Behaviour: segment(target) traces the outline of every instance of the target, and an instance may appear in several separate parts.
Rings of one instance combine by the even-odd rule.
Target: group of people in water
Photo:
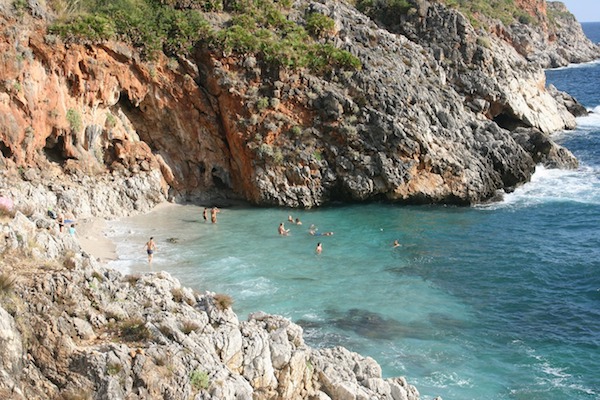
[[[157,246],[152,236],[144,246],[146,250],[148,258],[148,263],[151,265],[155,251],[157,251]],[[210,219],[213,224],[217,223],[217,215],[221,210],[217,207],[212,207],[209,212],[209,208],[205,207],[202,214],[203,215],[203,219],[206,223],[208,220],[208,215],[210,211]]]
[[[318,232],[317,228],[313,225],[311,225],[308,231],[310,235],[315,236],[331,236],[335,233],[331,231],[325,232]],[[285,228],[284,222],[279,223],[278,231],[279,235],[283,236],[287,236],[291,230]],[[288,217],[288,222],[297,225],[303,225],[299,218],[294,219],[290,214]],[[315,250],[316,254],[321,254],[323,249],[322,248],[322,242],[318,242]]]
[[[156,244],[153,237],[150,237],[149,241],[145,245],[146,250],[148,257],[148,263],[152,263],[153,255],[157,248]],[[312,224],[307,232],[313,236],[331,236],[335,233],[333,231],[321,232]],[[278,234],[281,236],[288,236],[291,230],[286,228],[284,222],[280,222],[278,229]],[[212,207],[210,210],[211,223],[217,223],[217,214],[221,211],[216,207]],[[295,225],[303,225],[299,218],[293,218],[290,214],[287,221]],[[322,242],[318,242],[314,252],[317,254],[321,254],[323,250]],[[203,210],[203,218],[206,223],[208,220],[209,209],[205,207]],[[401,246],[398,240],[395,240],[392,245],[394,248]]]
[[[210,211],[211,218],[211,222],[213,223],[217,223],[217,213],[221,212],[219,211],[221,210],[216,207],[212,207]],[[208,208],[205,207],[203,211],[203,217],[204,221],[208,221]]]

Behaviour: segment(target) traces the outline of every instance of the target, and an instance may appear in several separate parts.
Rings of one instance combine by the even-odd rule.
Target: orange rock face
[[[0,39],[0,81],[5,85],[0,94],[0,150],[4,159],[19,166],[35,166],[49,160],[63,166],[85,170],[127,169],[133,172],[140,169],[160,168],[169,186],[180,192],[212,188],[217,180],[229,187],[229,174],[230,154],[225,138],[235,136],[223,121],[223,113],[237,116],[235,97],[221,104],[213,96],[201,90],[191,77],[196,75],[191,66],[163,57],[153,62],[141,62],[132,48],[119,43],[108,43],[92,46],[64,43],[55,36],[47,35],[41,23],[19,30],[13,27],[19,24],[13,20],[0,20],[0,28],[3,33]],[[238,161],[236,170],[248,175],[248,167]],[[243,152],[243,142],[237,150]]]

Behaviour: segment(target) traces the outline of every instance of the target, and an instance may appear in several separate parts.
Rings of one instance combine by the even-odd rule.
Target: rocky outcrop
[[[369,399],[417,400],[419,392],[402,378],[383,379],[379,365],[375,361],[342,348],[314,349],[304,343],[301,327],[284,318],[258,312],[241,322],[232,311],[228,295],[193,292],[164,272],[143,275],[125,276],[101,266],[82,250],[71,236],[45,227],[48,222],[42,213],[34,213],[29,219],[18,211],[13,219],[4,215],[0,221],[0,272],[0,397],[15,400],[71,398],[104,399]]]
[[[547,13],[540,15],[540,24],[517,24],[507,27],[508,36],[516,49],[533,64],[546,68],[553,68],[565,66],[571,63],[581,63],[590,61],[600,58],[600,46],[591,42],[584,33],[581,26],[563,3],[558,1],[548,1],[547,6]]]
[[[335,33],[320,39],[355,54],[363,65],[355,72],[333,71],[325,76],[273,67],[250,55],[235,56],[199,44],[190,58],[169,58],[160,55],[152,62],[141,60],[137,52],[122,43],[106,42],[98,44],[66,42],[45,30],[51,18],[40,4],[31,2],[27,11],[18,13],[6,6],[0,22],[3,56],[0,61],[0,165],[13,171],[59,167],[67,176],[56,177],[58,182],[77,182],[81,174],[100,178],[100,182],[126,181],[139,174],[153,177],[153,202],[165,197],[176,199],[241,198],[256,204],[313,207],[332,201],[364,201],[382,198],[397,202],[471,204],[484,201],[528,181],[539,159],[548,160],[547,165],[576,166],[576,160],[550,140],[550,132],[575,126],[575,119],[565,105],[574,101],[547,92],[543,72],[529,63],[507,40],[475,30],[465,16],[436,2],[417,2],[418,10],[402,19],[403,32],[388,26],[386,31],[345,2],[324,0],[320,2],[295,2],[287,18],[304,25],[306,13],[320,13],[335,20]],[[522,146],[524,134],[536,137],[541,133],[549,147]],[[554,154],[566,155],[557,163]]]

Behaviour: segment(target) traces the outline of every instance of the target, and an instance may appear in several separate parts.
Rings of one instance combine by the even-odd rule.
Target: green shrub
[[[456,8],[468,17],[474,27],[478,27],[482,24],[480,15],[496,20],[500,20],[503,24],[508,25],[517,21],[523,24],[537,24],[539,21],[534,17],[528,14],[517,5],[514,0],[497,0],[493,1],[483,0],[444,0],[443,2],[450,7]]]
[[[196,369],[196,370],[191,373],[190,378],[190,382],[192,386],[195,390],[202,390],[200,389],[207,390],[210,385],[209,377],[207,372]]]
[[[268,98],[267,97],[263,97],[259,99],[258,100],[256,103],[256,108],[260,111],[264,110],[264,109],[268,108],[268,107],[270,103]]]
[[[361,65],[360,60],[347,51],[341,50],[329,44],[325,44],[325,45],[314,48],[311,53],[310,64],[310,68],[314,71],[320,73],[325,73],[332,68],[338,69],[353,70],[360,69],[362,65]]]
[[[292,136],[297,137],[301,135],[302,133],[302,129],[300,126],[296,125],[295,125],[289,131]]]
[[[319,13],[310,13],[306,19],[306,30],[312,35],[319,38],[324,37],[333,33],[335,28],[335,24],[334,20],[329,17]]]
[[[322,57],[318,55],[330,53],[330,49],[323,49],[323,45],[315,42],[308,33],[307,29],[315,36],[320,37],[333,32],[334,24],[333,19],[314,12],[307,16],[306,28],[288,19],[285,13],[292,3],[288,0],[231,0],[224,2],[220,0],[185,1],[171,0],[83,0],[75,5],[63,5],[64,1],[56,0],[62,6],[56,7],[68,11],[49,28],[50,32],[61,36],[67,40],[83,40],[100,41],[113,38],[125,41],[140,49],[143,56],[152,60],[156,53],[161,51],[168,55],[189,54],[195,45],[200,43],[209,48],[240,55],[252,54],[268,65],[292,69],[311,68],[316,72],[325,72],[338,68],[356,69],[361,63],[350,54],[341,50],[337,51],[335,57]],[[222,30],[214,31],[199,10],[208,11],[222,10],[232,13],[232,18]]]
[[[163,2],[152,0],[117,0],[113,1],[95,0],[88,0],[79,4],[76,10],[72,7],[65,7],[71,10],[48,29],[51,33],[58,34],[68,40],[75,40],[79,39],[97,41],[115,38],[126,41],[137,47],[141,48],[144,55],[151,59],[157,51],[163,51],[168,54],[180,52],[188,52],[193,45],[199,40],[205,39],[211,34],[209,25],[203,17],[201,13],[195,10],[176,8]],[[211,9],[219,7],[218,2],[206,6]]]
[[[68,109],[67,112],[66,117],[72,131],[75,132],[79,132],[82,128],[83,125],[81,116],[77,110],[73,109]]]
[[[112,376],[116,375],[120,373],[122,369],[122,367],[120,364],[116,363],[110,363],[107,365],[107,369],[106,373],[111,376]]]
[[[476,41],[477,45],[490,49],[491,47],[490,37],[481,36],[479,36]]]
[[[415,7],[407,0],[357,0],[356,4],[356,8],[373,19],[381,21],[385,24],[392,24],[397,20],[398,16],[408,14],[410,10]]]
[[[111,20],[102,15],[78,15],[68,21],[56,23],[49,28],[49,32],[52,34],[57,34],[69,40],[73,40],[76,38],[84,38],[93,42],[99,42],[112,39],[116,36],[115,27]]]

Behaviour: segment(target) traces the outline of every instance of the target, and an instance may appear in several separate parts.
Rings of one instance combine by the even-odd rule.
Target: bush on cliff
[[[408,14],[414,7],[412,3],[408,0],[356,0],[355,6],[360,11],[366,15],[377,21],[380,21],[386,25],[393,25],[398,18],[400,16]]]
[[[517,21],[524,24],[537,23],[538,21],[532,16],[528,14],[516,4],[514,0],[497,0],[493,1],[485,0],[445,0],[443,1],[447,6],[456,8],[464,14],[470,19],[473,26],[480,26],[482,23],[482,16],[490,19],[499,20],[505,25],[509,25]]]
[[[326,43],[320,43],[311,38],[309,32],[319,40],[333,34],[333,19],[313,13],[308,15],[306,28],[288,19],[285,12],[290,5],[288,1],[254,0],[247,1],[233,0],[223,2],[219,0],[208,1],[148,0],[118,0],[114,1],[94,0],[71,0],[61,3],[59,17],[49,30],[69,40],[84,40],[99,42],[111,39],[123,40],[139,48],[144,56],[149,58],[161,51],[168,55],[187,54],[198,44],[209,46],[213,49],[241,55],[252,54],[267,64],[292,69],[309,68],[318,73],[323,73],[336,69],[354,70],[360,68],[361,62],[347,51],[338,49]],[[223,9],[231,14],[231,19],[225,27],[214,28],[205,20],[203,12]]]
[[[1,275],[0,273],[0,294],[8,294],[14,290],[16,283],[16,279],[12,276],[6,273],[2,273]]]

